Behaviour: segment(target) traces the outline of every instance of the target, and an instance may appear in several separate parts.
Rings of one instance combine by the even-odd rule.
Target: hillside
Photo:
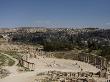
[[[28,44],[26,43],[30,44],[35,45],[39,44],[44,46],[44,50],[47,51],[62,51],[66,50],[66,51],[70,50],[79,49],[77,50],[85,49],[87,50],[88,48],[88,53],[89,53],[95,50],[97,51],[97,54],[95,55],[103,56],[107,58],[109,61],[110,57],[110,49],[109,51],[110,47],[110,30],[108,29],[89,28],[81,29],[72,29],[64,28],[66,29],[61,28],[55,29],[48,28],[47,31],[43,32],[41,31],[37,32],[37,31],[33,33],[34,32],[25,31],[27,32],[18,32],[11,35],[10,36],[11,40],[10,41],[14,42],[18,42]]]

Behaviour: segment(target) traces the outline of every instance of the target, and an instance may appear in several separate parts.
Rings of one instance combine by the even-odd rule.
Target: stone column
[[[25,61],[21,60],[22,62],[22,66],[24,66],[24,62]]]
[[[100,57],[99,62],[99,69],[101,69],[102,61]]]
[[[32,70],[32,63],[30,63],[30,65],[29,69]]]
[[[28,55],[26,55],[26,62],[28,59]]]
[[[104,59],[104,67],[107,68],[107,61],[108,60]]]
[[[24,67],[26,67],[26,63],[23,59]]]
[[[25,63],[25,67],[27,67],[27,63],[28,62],[24,61]]]
[[[30,64],[31,63],[27,62],[27,68],[30,68]]]
[[[104,68],[104,59],[102,57],[101,62],[101,68]]]
[[[95,57],[94,65],[96,66],[97,64],[97,57]]]
[[[31,66],[32,66],[31,70],[34,70],[34,63],[32,63]]]
[[[89,55],[88,58],[87,62],[89,63],[89,59],[90,61],[89,57],[90,59]]]
[[[86,61],[88,64],[88,56],[86,56]]]

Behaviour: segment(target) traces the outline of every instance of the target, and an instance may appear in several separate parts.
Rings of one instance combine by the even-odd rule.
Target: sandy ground
[[[45,69],[43,68],[48,69],[55,70],[53,69],[63,71],[77,72],[80,72],[82,68],[84,70],[82,71],[87,71],[95,73],[99,71],[100,71],[100,70],[93,66],[89,64],[82,62],[74,60],[64,59],[49,58],[44,57],[40,56],[36,57],[38,58],[30,58],[28,61],[35,63],[35,66],[36,70],[39,69]]]
[[[16,61],[14,65],[10,67],[5,67],[6,69],[10,71],[11,74],[5,78],[1,79],[0,78],[0,82],[32,82],[33,79],[37,73],[44,72],[46,71],[53,70],[67,72],[77,72],[81,71],[82,68],[84,70],[82,71],[96,72],[100,70],[95,67],[89,64],[82,62],[74,60],[59,59],[53,58],[49,58],[38,56],[37,58],[33,58],[29,59],[29,61],[35,63],[35,71],[31,72],[18,73],[17,70],[17,65],[16,67],[17,61],[14,59],[12,59]]]

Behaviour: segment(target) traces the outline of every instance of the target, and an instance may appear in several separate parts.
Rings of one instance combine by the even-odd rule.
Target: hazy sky
[[[36,25],[43,26],[70,26],[68,27],[81,26],[85,25],[88,26],[99,26],[101,25],[110,26],[110,0],[0,0],[0,27],[6,27],[23,26],[38,26]]]

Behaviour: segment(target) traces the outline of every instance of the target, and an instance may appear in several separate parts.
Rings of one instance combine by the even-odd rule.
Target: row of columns
[[[33,51],[29,51],[29,58],[36,58],[38,54],[39,55],[44,55],[45,53],[45,52],[41,50],[35,51],[31,50]]]
[[[98,56],[85,54],[78,54],[74,56],[76,58],[72,58],[76,60],[85,62],[95,66],[100,69],[107,68],[107,60],[105,58]]]

